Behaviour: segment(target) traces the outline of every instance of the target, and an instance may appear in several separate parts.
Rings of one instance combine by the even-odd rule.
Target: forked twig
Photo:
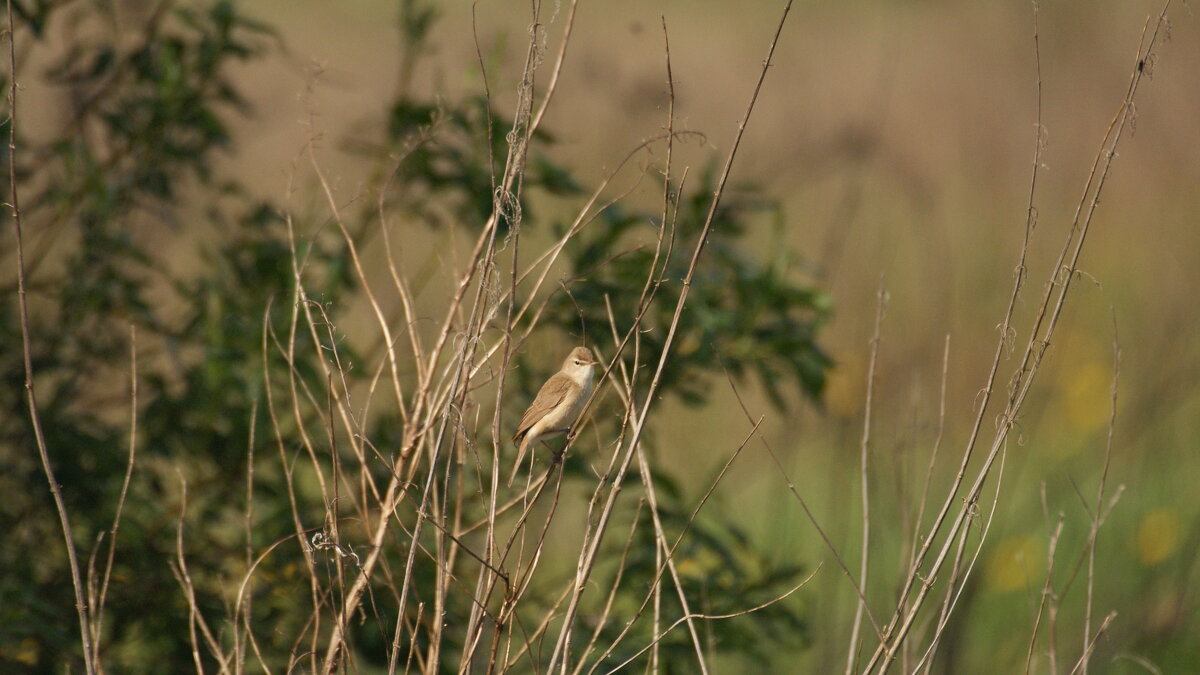
[[[777,597],[754,607],[736,612],[719,615],[695,614],[688,614],[678,619],[670,626],[661,633],[654,637],[650,644],[644,647],[626,660],[605,674],[610,675],[619,671],[662,639],[681,623],[689,619],[721,620],[739,617],[764,609],[785,599],[808,584],[822,568],[819,563],[817,568],[796,586]]]

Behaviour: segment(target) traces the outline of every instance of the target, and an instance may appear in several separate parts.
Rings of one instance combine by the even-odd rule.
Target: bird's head
[[[562,364],[562,372],[569,374],[577,379],[584,378],[589,378],[593,375],[594,368],[597,363],[593,356],[591,350],[585,347],[575,347]]]

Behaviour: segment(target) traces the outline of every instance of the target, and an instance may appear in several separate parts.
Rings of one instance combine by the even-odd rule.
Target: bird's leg
[[[565,430],[554,429],[547,432],[540,440],[541,444],[548,448],[551,452],[552,456],[552,464],[557,464],[561,462],[564,453],[564,449],[557,449],[546,440],[544,436],[554,433],[559,433]]]
[[[563,447],[563,449],[557,454],[561,455],[565,452],[566,448],[570,446],[576,439],[578,431],[578,426],[571,425],[560,430],[558,430],[566,435],[566,442]]]
[[[572,444],[576,436],[576,427],[573,426],[555,430],[556,433],[562,433],[566,434],[566,442],[561,448],[554,451],[554,462],[556,463],[561,462],[565,454],[566,448]]]
[[[565,453],[566,446],[558,448],[551,448],[552,452],[552,464],[560,464],[563,460]]]

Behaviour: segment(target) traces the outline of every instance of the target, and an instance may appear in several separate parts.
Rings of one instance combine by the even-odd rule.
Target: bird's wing
[[[530,428],[561,403],[575,384],[569,377],[561,373],[555,373],[541,388],[532,403],[524,413],[513,436],[514,442],[518,441],[528,432]]]

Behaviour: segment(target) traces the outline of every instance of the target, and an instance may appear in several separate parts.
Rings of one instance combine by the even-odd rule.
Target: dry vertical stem
[[[245,549],[247,576],[248,582],[253,563],[253,512],[254,450],[258,404],[257,397],[252,402],[249,418],[247,448],[246,477],[246,511],[244,519]],[[240,606],[235,606],[232,623],[234,643],[235,663],[240,673],[245,660],[244,645],[240,643],[241,630],[239,623]],[[251,629],[252,603],[252,593],[246,596],[244,621],[247,641],[251,643],[257,654],[258,648],[254,641]],[[262,662],[261,654],[258,654],[259,661]]]
[[[572,0],[564,26],[561,44],[547,87],[547,92],[543,97],[542,103],[534,115],[530,126],[533,130],[540,126],[542,119],[552,100],[565,59],[573,28],[578,0]]]
[[[1097,489],[1096,499],[1087,548],[1088,554],[1088,573],[1083,635],[1084,652],[1080,662],[1080,672],[1087,675],[1091,650],[1089,646],[1095,575],[1095,558],[1096,542],[1101,523],[1106,482],[1111,461],[1112,449],[1117,410],[1118,383],[1120,374],[1121,348],[1114,314],[1113,319],[1113,374],[1110,392],[1111,396],[1111,405],[1103,467]]]
[[[27,305],[22,225],[16,168],[17,92],[18,88],[15,47],[15,27],[11,0],[7,0],[6,7],[8,30],[10,76],[8,89],[9,121],[8,157],[10,190],[8,205],[12,214],[16,246],[17,288],[25,379],[24,384],[31,422],[42,468],[47,479],[59,519],[67,554],[80,628],[80,640],[85,669],[88,675],[94,675],[98,667],[91,631],[91,620],[69,517],[61,491],[54,474],[38,411],[31,351],[31,340]]]
[[[588,545],[581,555],[576,576],[575,586],[548,669],[552,673],[561,662],[561,672],[568,672],[570,638],[578,607],[578,602],[590,576],[598,549],[616,501],[620,486],[638,444],[651,403],[655,397],[665,364],[674,342],[679,322],[699,260],[711,231],[714,218],[747,124],[762,87],[781,33],[792,4],[789,0],[784,9],[753,92],[717,184],[710,207],[693,253],[663,346],[662,352],[643,407],[621,467]]]
[[[959,571],[962,567],[963,554],[971,522],[978,517],[977,506],[971,514],[971,521],[962,531],[959,548],[952,569],[944,602],[933,637],[922,658],[928,674],[942,634],[945,632],[951,614],[967,588],[967,583],[981,554],[999,503],[1007,452],[1007,446],[1001,451],[995,487],[995,491],[988,514],[980,531],[979,539],[971,558],[962,573],[960,582]],[[919,661],[916,669],[922,665]]]
[[[955,557],[950,573],[950,578],[946,585],[946,592],[930,644],[921,659],[913,670],[920,671],[923,664],[928,674],[933,662],[933,658],[945,630],[951,609],[955,588],[955,583],[959,577],[966,548],[968,536],[971,530],[969,526],[962,529],[959,537]]]
[[[1025,667],[1026,675],[1031,672],[1034,651],[1043,614],[1046,607],[1053,594],[1053,570],[1056,551],[1063,527],[1064,519],[1061,513],[1056,525],[1049,538],[1047,557],[1047,566],[1046,577],[1041,594],[1030,641],[1027,651]],[[1054,672],[1053,659],[1053,652],[1051,652],[1051,672]]]
[[[939,401],[938,428],[922,485],[918,511],[912,526],[912,539],[907,544],[909,550],[906,565],[912,569],[917,552],[923,519],[927,507],[933,472],[943,438],[945,426],[946,394],[948,375],[948,364],[950,348],[950,335],[947,333],[944,344]],[[909,666],[911,659],[911,644],[906,640],[902,653],[903,672],[913,672]],[[927,669],[933,665],[931,661]]]
[[[649,506],[656,539],[656,567],[661,570],[666,566],[671,575],[684,616],[692,615],[691,609],[665,534],[659,513],[657,496],[644,448],[639,444],[637,448],[638,465]],[[662,223],[655,252],[643,291],[643,303],[651,287],[663,241],[662,233],[666,226],[671,192],[670,179],[674,125],[674,87],[670,56],[670,46],[665,17],[662,17],[668,88],[668,102],[667,156],[664,174],[663,205]],[[686,624],[701,673],[708,674],[708,667],[698,633],[692,619],[688,618]],[[661,607],[661,585],[655,580],[653,593],[654,605],[654,632],[658,630]],[[628,405],[633,405],[633,381],[626,372],[625,385]],[[657,672],[659,651],[656,640],[651,657],[651,672]],[[620,362],[623,374],[626,370],[624,362]],[[610,306],[610,324],[613,319]],[[640,333],[634,332],[635,337],[640,337]]]
[[[582,665],[594,650],[602,632],[608,622],[617,593],[626,568],[627,558],[636,534],[645,500],[641,499],[632,519],[630,532],[628,536],[607,597],[588,642],[581,654],[579,665],[574,672],[579,673]],[[547,625],[554,614],[547,614],[545,622]],[[655,553],[661,557],[661,548]],[[656,586],[655,596],[660,595]],[[652,658],[652,672],[654,662]],[[655,630],[657,635],[657,624]]]
[[[271,305],[269,301],[263,315],[262,342],[261,348],[263,368],[263,382],[268,414],[275,437],[281,465],[284,472],[290,509],[298,545],[304,558],[309,580],[312,620],[316,623],[321,605],[321,592],[312,553],[306,542],[306,531],[302,523],[299,504],[296,493],[293,478],[293,463],[289,459],[280,420],[276,411],[273,386],[271,381],[269,365],[268,336],[273,336],[270,320]],[[312,670],[316,669],[316,649],[307,652]]]
[[[218,662],[221,674],[231,672],[228,658],[224,653],[199,608],[196,599],[195,587],[187,567],[183,541],[183,535],[187,504],[187,484],[181,470],[179,474],[181,493],[180,511],[176,529],[176,557],[170,564],[171,570],[182,587],[189,610],[189,632],[192,648],[192,654],[199,674],[205,672],[201,660],[199,644],[200,640],[196,632],[197,626],[210,653]]]
[[[404,401],[400,381],[399,368],[394,346],[399,336],[394,338],[382,309],[372,290],[361,262],[355,240],[346,226],[329,185],[316,159],[313,143],[309,142],[308,154],[312,168],[322,187],[330,211],[349,252],[353,268],[369,304],[383,338],[395,396],[398,403]],[[337,398],[338,410],[357,458],[364,463],[364,452],[361,443],[355,441],[356,436],[351,413],[348,408],[349,391],[344,379],[344,371],[339,365],[338,369],[348,401]],[[323,357],[319,361],[328,381],[332,377],[331,370]],[[366,472],[375,500],[379,498],[378,490],[369,478],[370,474]],[[310,307],[306,302],[305,310],[311,327],[312,321]],[[314,331],[314,344],[321,344]],[[331,346],[335,344],[330,326]]]
[[[960,508],[950,527],[947,537],[925,577],[935,576],[946,561],[954,538],[966,520],[969,506],[973,505],[999,454],[1033,384],[1062,313],[1086,238],[1115,155],[1115,151],[1132,116],[1134,99],[1143,74],[1142,68],[1135,66],[1123,102],[1106,131],[1058,261],[1052,271],[1019,368],[1014,376],[1010,396],[991,446],[967,494],[964,507]],[[888,637],[873,656],[867,667],[868,672],[878,666],[881,673],[888,669],[897,650],[906,637],[930,588],[922,585],[907,611],[905,601],[918,571],[913,569],[887,632]],[[1147,42],[1144,28],[1135,63],[1140,64],[1154,49],[1170,4],[1168,0],[1159,14],[1155,27]],[[923,546],[921,558],[944,522],[949,507],[944,507]],[[957,480],[946,502],[951,502],[959,484]],[[892,632],[902,613],[904,618],[896,632]],[[974,440],[974,434],[964,456],[969,456]],[[1001,351],[1006,341],[1003,334],[1000,341]],[[994,377],[989,377],[988,393]],[[1005,334],[1009,324],[1005,319]]]
[[[661,574],[664,569],[669,570],[680,604],[685,616],[692,614],[672,553],[675,546],[669,546],[658,508],[657,494],[644,448],[639,444],[637,454],[639,470],[649,507],[655,536],[656,569],[660,570],[652,583],[652,592],[648,600],[653,600],[654,608],[653,618],[654,634],[658,634],[661,606]],[[617,385],[618,395],[622,398],[627,410],[633,410],[633,381],[628,372],[624,362],[620,362],[624,385]],[[688,618],[686,622],[701,673],[708,673],[708,667],[698,633],[692,620]],[[656,641],[651,654],[651,672],[656,669],[658,650]],[[581,659],[574,672],[581,672],[584,655]],[[609,317],[615,333],[615,325],[609,304]],[[625,635],[623,631],[610,647],[615,645]],[[645,603],[635,618],[644,611]]]
[[[913,539],[909,545],[910,551],[908,565],[911,569],[916,555],[919,535],[928,501],[928,496],[931,485],[933,471],[943,438],[945,427],[946,393],[948,374],[948,364],[950,349],[950,336],[948,333],[945,338],[942,365],[939,401],[938,426],[925,477],[923,481],[919,508],[914,523]]]
[[[534,75],[541,59],[538,46],[540,3],[534,3],[529,46],[525,66],[518,89],[518,107],[509,136],[509,152],[501,182],[503,189],[497,189],[492,150],[493,121],[489,113],[487,121],[488,145],[493,195],[492,208],[494,218],[503,215],[510,225],[511,261],[509,287],[504,297],[494,298],[491,310],[486,311],[480,321],[481,327],[502,304],[505,308],[505,320],[501,343],[503,350],[497,381],[492,421],[492,449],[487,504],[488,508],[485,553],[489,562],[495,562],[497,501],[500,479],[501,426],[502,399],[514,349],[512,337],[516,320],[514,316],[519,282],[519,247],[522,218],[519,207],[521,180],[523,176],[528,141],[553,97],[559,73],[564,62],[574,18],[575,7],[573,3],[566,25],[560,50],[547,92],[537,115],[532,117]],[[476,602],[467,625],[468,645],[463,651],[459,669],[468,670],[483,631],[481,604]],[[508,586],[508,579],[493,573],[496,569],[485,563],[480,570],[475,589],[475,597],[490,598],[499,579]],[[491,97],[472,9],[473,36],[480,69],[484,76],[485,96],[490,111]],[[501,627],[497,625],[489,661],[489,672],[495,668]],[[490,249],[486,258],[488,266],[495,266],[495,251]],[[487,279],[482,274],[477,299],[482,297]],[[518,193],[511,196],[508,191],[515,179]],[[555,505],[562,477],[560,473],[555,495]],[[468,369],[468,379],[475,371]]]
[[[862,438],[860,448],[860,464],[862,519],[861,554],[859,584],[862,589],[868,588],[870,521],[868,465],[871,417],[876,369],[881,330],[881,323],[888,299],[881,280],[877,293],[877,306],[873,334],[870,344],[870,357],[867,378],[867,386]],[[845,673],[849,675],[854,672],[859,650],[859,635],[867,602],[866,597],[860,597],[857,603],[851,631]]]
[[[114,561],[117,535],[135,463],[138,411],[138,390],[136,329],[131,323],[130,328],[130,403],[129,450],[126,471],[121,487],[112,525],[109,531],[109,544],[104,573],[101,579],[98,594],[89,593],[89,599],[93,608],[92,621],[92,643],[98,651],[102,636],[103,614]]]
[[[485,290],[491,285],[489,271],[494,264],[495,240],[501,217],[511,222],[514,232],[519,230],[519,210],[514,211],[519,199],[520,178],[523,171],[527,142],[535,127],[530,122],[533,79],[539,57],[537,51],[537,6],[524,72],[518,93],[518,108],[510,135],[509,153],[503,177],[497,188],[493,211],[477,240],[465,273],[461,277],[433,350],[427,359],[428,368],[419,382],[411,416],[415,419],[428,414],[427,423],[434,423],[433,416],[441,417],[436,438],[433,443],[422,443],[426,432],[414,437],[411,424],[406,429],[407,439],[399,460],[404,462],[419,442],[429,448],[430,469],[422,495],[421,511],[425,510],[449,416],[443,415],[431,405],[432,379],[443,349],[447,343],[454,318],[458,316],[471,281],[478,271],[479,280],[458,359],[455,363],[447,400],[454,401],[453,408],[461,412],[465,401],[477,340],[489,311],[484,308]],[[387,530],[388,518],[383,517],[372,536],[372,549],[340,612],[345,617],[356,608],[379,554]],[[402,621],[416,542],[424,519],[419,519],[413,533],[414,546],[410,548],[398,613]],[[398,481],[393,476],[381,513],[391,513],[397,501]],[[341,637],[336,629],[326,650],[325,669],[333,665]],[[408,468],[410,478],[416,470],[413,462]],[[470,623],[482,620],[477,612]],[[487,579],[488,573],[485,567],[480,573]],[[511,194],[515,184],[518,194]]]

